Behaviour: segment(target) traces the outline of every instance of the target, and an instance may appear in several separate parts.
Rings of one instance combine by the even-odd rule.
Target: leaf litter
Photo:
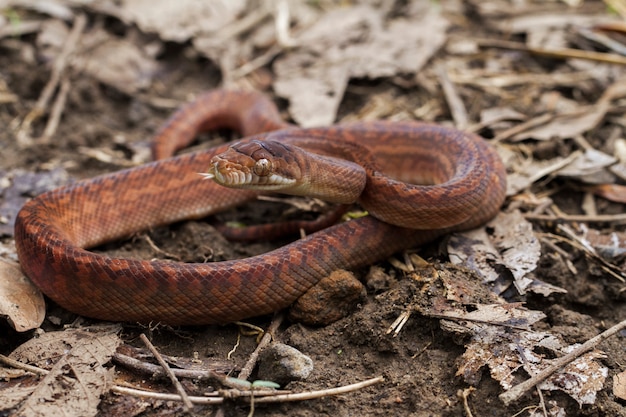
[[[472,405],[484,414],[512,415],[523,407],[487,408],[494,392],[480,393],[483,367],[507,391],[527,375],[533,375],[586,339],[549,330],[564,314],[545,307],[553,302],[598,318],[596,326],[585,327],[592,336],[606,321],[624,320],[624,182],[626,178],[623,124],[624,72],[617,52],[624,43],[619,25],[625,16],[607,13],[602,1],[580,1],[573,7],[560,2],[470,1],[464,6],[417,1],[406,4],[358,2],[349,6],[279,1],[271,4],[258,1],[170,2],[126,1],[72,2],[20,2],[0,1],[0,47],[30,72],[37,61],[47,71],[55,66],[67,69],[38,101],[45,104],[36,116],[52,120],[56,110],[61,124],[43,128],[35,117],[30,125],[20,123],[34,103],[33,89],[14,81],[19,73],[0,72],[0,105],[10,105],[10,112],[0,113],[9,128],[0,141],[15,145],[7,146],[0,160],[8,169],[29,165],[24,156],[48,163],[28,168],[47,176],[49,166],[66,166],[79,176],[89,176],[75,167],[100,162],[99,172],[135,164],[143,146],[135,147],[158,125],[163,113],[212,83],[187,83],[190,62],[211,62],[225,86],[272,90],[285,101],[284,111],[301,126],[329,124],[337,119],[354,120],[382,117],[393,119],[421,118],[446,124],[464,113],[469,129],[493,139],[509,170],[508,206],[486,228],[453,235],[447,243],[448,258],[465,270],[450,275],[432,259],[445,259],[438,250],[426,261],[428,272],[415,282],[423,294],[408,296],[407,306],[425,318],[438,318],[446,335],[465,344],[456,372],[462,382],[479,386]],[[623,378],[614,364],[624,362],[623,349],[592,350],[536,386],[548,396],[551,390],[565,391],[576,405],[560,398],[526,398],[526,404],[556,416],[590,403],[612,416],[623,402]],[[413,401],[421,374],[436,380],[446,377],[423,364],[408,379],[386,371],[395,388],[385,387],[381,398],[401,414],[418,410],[461,413],[457,398],[420,390],[423,403]],[[327,338],[344,359],[377,374],[381,365],[368,350],[356,352],[359,341]],[[389,298],[398,306],[405,289],[401,276],[414,273],[387,267],[374,304]],[[42,191],[34,184],[15,194],[2,181],[5,234],[11,234],[10,220],[25,199]],[[104,136],[84,122],[91,116],[80,112],[81,104],[105,103],[113,97],[114,104],[96,120]],[[327,332],[379,334],[375,327],[357,328],[365,319],[357,313],[343,320],[341,330],[329,324]],[[98,374],[97,394],[84,392],[84,415],[91,413],[110,383],[106,371]],[[86,12],[89,22],[72,47],[67,47],[77,14]],[[88,352],[73,348],[59,355],[65,360],[90,363]],[[402,349],[382,336],[375,343],[378,351],[401,355]],[[313,349],[314,341],[303,342],[292,326],[283,334],[301,349]],[[55,387],[45,379],[36,389],[45,399]],[[38,148],[41,133],[61,149]],[[166,62],[176,47],[183,51],[184,61]],[[351,408],[369,414],[365,401],[349,402]],[[605,391],[612,375],[614,398],[596,395]],[[32,406],[14,394],[14,406]],[[63,110],[65,99],[80,119]],[[376,323],[391,321],[399,307]],[[78,160],[70,158],[80,144]],[[106,364],[110,355],[106,352],[99,363]],[[334,366],[325,364],[325,372],[332,374]],[[106,86],[105,95],[93,86]],[[406,329],[397,338],[410,338]],[[204,64],[196,73],[206,76]],[[412,366],[411,358],[398,367]],[[447,92],[439,91],[447,78]],[[128,109],[118,103],[131,100]],[[150,128],[137,128],[148,121]],[[533,410],[529,415],[546,415]]]

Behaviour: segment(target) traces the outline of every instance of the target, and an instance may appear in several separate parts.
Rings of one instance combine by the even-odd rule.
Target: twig
[[[188,378],[198,380],[204,380],[215,381],[232,388],[240,388],[239,385],[230,384],[225,374],[233,370],[231,369],[222,369],[221,373],[211,369],[175,369],[170,368],[173,373],[179,378]],[[163,368],[155,364],[142,361],[130,356],[116,352],[113,357],[114,362],[128,369],[157,378],[167,376]]]
[[[582,151],[574,151],[568,156],[554,162],[547,166],[529,173],[527,180],[530,185],[542,178],[552,174],[557,171],[571,163],[582,155]]]
[[[547,417],[548,415],[543,395],[541,389],[538,387],[536,387],[537,393],[539,397],[540,401],[540,405],[543,412],[544,417]]]
[[[167,363],[146,336],[143,333],[139,336],[142,341],[152,353],[156,359],[162,367],[168,376],[175,387],[180,396],[184,405],[186,411],[189,412],[193,409],[193,404],[190,399],[179,380],[172,371]]]
[[[384,381],[384,377],[380,376],[368,380],[353,384],[335,388],[322,390],[299,393],[270,396],[268,396],[261,398],[255,398],[255,402],[259,403],[286,402],[306,400],[320,398],[331,395],[336,395],[350,392],[365,388],[367,387]],[[257,395],[257,391],[255,391],[255,396]]]
[[[338,395],[359,390],[384,381],[384,377],[380,376],[365,381],[336,388],[294,394],[290,393],[285,394],[274,390],[260,390],[256,388],[253,390],[226,390],[210,393],[211,397],[189,396],[190,401],[195,404],[222,404],[225,398],[245,398],[254,395],[256,403],[286,402],[314,399],[332,395]],[[176,394],[168,394],[148,391],[125,387],[117,385],[112,385],[111,390],[118,393],[130,395],[160,399],[170,401],[181,401],[181,397]],[[49,373],[47,370],[19,362],[0,354],[0,361],[18,369],[23,369],[41,375],[45,375]],[[218,395],[222,395],[222,397],[215,397]]]
[[[46,144],[50,142],[50,139],[56,131],[61,117],[65,108],[65,107],[70,86],[69,78],[65,75],[61,81],[60,88],[50,113],[46,126],[42,135],[39,140],[42,143]]]
[[[473,413],[472,413],[470,408],[468,399],[470,395],[475,389],[474,387],[470,387],[466,389],[465,389],[457,395],[462,399],[463,403],[463,406],[467,417],[473,417]]]
[[[612,264],[603,257],[599,255],[593,246],[587,241],[579,236],[567,225],[557,225],[556,229],[577,245],[571,245],[578,248],[579,248],[588,256],[600,264],[603,270],[607,272],[622,282],[626,282],[626,274],[619,268]]]
[[[626,65],[626,57],[615,54],[581,50],[569,48],[555,49],[549,49],[527,46],[518,42],[514,42],[491,39],[481,39],[476,41],[480,46],[523,51],[533,54],[553,58],[565,59],[574,58],[607,63]]]
[[[144,397],[167,401],[180,401],[181,397],[177,394],[161,393],[142,390],[116,385],[111,387],[111,391],[122,394],[131,395],[137,397]],[[190,396],[189,399],[193,404],[201,404],[205,405],[207,404],[216,405],[224,403],[224,398],[220,397],[206,397]]]
[[[242,368],[238,376],[239,379],[246,380],[250,377],[258,359],[260,353],[271,341],[284,319],[284,314],[281,312],[277,312],[274,316],[273,320],[254,351],[250,356],[246,364]]]
[[[552,364],[526,381],[519,384],[499,396],[500,400],[506,405],[518,399],[528,391],[551,376],[551,375],[583,354],[594,348],[600,343],[622,330],[626,328],[626,320],[621,322],[589,340],[573,351],[560,358],[555,359]]]
[[[463,102],[455,86],[451,81],[448,75],[446,68],[441,64],[436,66],[436,72],[453,119],[457,128],[463,131],[469,124],[469,118]]]
[[[34,107],[26,116],[23,121],[17,134],[17,141],[23,146],[29,144],[31,140],[29,133],[31,124],[44,114],[64,71],[68,64],[69,58],[75,49],[82,33],[86,25],[87,19],[84,14],[80,14],[75,17],[74,25],[60,53],[57,57],[52,68],[51,76]]]
[[[272,11],[268,4],[261,3],[261,5],[254,10],[248,13],[243,17],[227,25],[214,34],[215,38],[225,40],[238,36],[245,32],[249,31],[258,26],[262,21],[271,16]]]
[[[561,225],[557,225],[557,229],[566,236],[548,233],[542,235],[565,243],[583,252],[583,253],[594,261],[598,263],[603,270],[615,278],[622,282],[626,282],[626,274],[619,268],[608,261],[603,257],[599,255],[593,247],[591,247],[586,243],[572,231]]]
[[[386,334],[390,334],[393,330],[394,336],[392,337],[397,337],[401,330],[409,319],[411,315],[411,309],[407,309],[401,313],[391,325],[387,328]]]
[[[368,380],[357,383],[335,388],[300,393],[280,394],[276,395],[273,391],[264,392],[257,389],[254,389],[255,403],[264,403],[287,402],[315,399],[333,395],[343,394],[359,390],[384,381],[384,377],[380,376]],[[172,401],[180,401],[180,396],[173,394],[168,394],[152,392],[119,386],[115,386],[111,389],[116,392],[137,396],[154,398]],[[251,391],[242,392],[232,391],[235,395],[227,395],[224,397],[204,397],[192,396],[188,398],[195,404],[222,404],[225,398],[241,398],[250,402]]]
[[[151,239],[149,235],[145,234],[147,235],[144,235],[144,239],[148,244],[156,253],[166,257],[177,261],[182,262],[181,258],[175,254],[166,251],[157,246],[155,242]]]
[[[547,123],[556,117],[554,114],[549,113],[545,113],[537,117],[535,117],[501,132],[492,139],[491,142],[499,142],[510,138],[518,134],[535,127]]]
[[[603,223],[622,224],[626,224],[626,213],[600,215],[583,215],[571,214],[551,215],[533,214],[529,213],[524,215],[527,220],[534,221],[553,222],[551,223],[568,222]]]
[[[275,45],[271,47],[267,51],[239,67],[231,71],[231,75],[229,76],[229,80],[232,84],[236,80],[240,79],[258,69],[264,66],[270,62],[280,53],[285,49],[279,45]]]
[[[14,359],[8,357],[4,355],[0,354],[0,362],[5,363],[5,364],[17,369],[21,369],[39,375],[48,375],[49,371],[38,367],[23,363]]]
[[[289,2],[286,0],[278,0],[276,3],[274,13],[274,20],[277,40],[279,45],[284,48],[289,48],[296,45],[296,41],[290,36],[289,29],[290,19]]]

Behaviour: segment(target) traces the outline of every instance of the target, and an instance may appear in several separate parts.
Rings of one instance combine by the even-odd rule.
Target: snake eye
[[[261,158],[255,162],[253,169],[253,171],[257,176],[261,177],[268,176],[271,172],[272,166],[271,161],[265,158]]]

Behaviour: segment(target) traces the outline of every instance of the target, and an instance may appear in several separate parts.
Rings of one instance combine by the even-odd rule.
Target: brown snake
[[[207,171],[212,157],[228,150],[228,144],[204,151],[161,160],[149,164],[83,181],[39,195],[23,207],[16,220],[15,237],[20,263],[27,276],[51,299],[72,312],[95,318],[117,321],[162,322],[172,324],[202,324],[223,323],[268,313],[286,307],[325,276],[337,269],[350,269],[379,261],[400,250],[422,244],[448,232],[476,227],[494,217],[503,201],[505,189],[505,170],[495,151],[479,137],[448,128],[415,122],[369,122],[308,129],[294,128],[282,122],[274,105],[258,93],[217,91],[207,93],[177,112],[155,137],[154,154],[156,159],[167,157],[190,143],[199,132],[220,127],[232,128],[253,139],[286,142],[314,138],[319,141],[355,143],[368,149],[375,161],[375,167],[364,167],[368,171],[367,184],[358,201],[373,215],[335,225],[268,253],[243,260],[196,264],[114,258],[86,250],[102,243],[130,236],[138,231],[187,219],[198,219],[254,199],[258,192],[225,188],[202,178],[198,173]]]

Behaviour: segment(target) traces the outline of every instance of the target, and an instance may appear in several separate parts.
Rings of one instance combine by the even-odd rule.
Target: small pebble
[[[261,352],[259,359],[258,379],[261,380],[273,381],[283,386],[292,381],[297,381],[306,379],[314,368],[312,359],[293,347],[282,343],[274,342]]]

